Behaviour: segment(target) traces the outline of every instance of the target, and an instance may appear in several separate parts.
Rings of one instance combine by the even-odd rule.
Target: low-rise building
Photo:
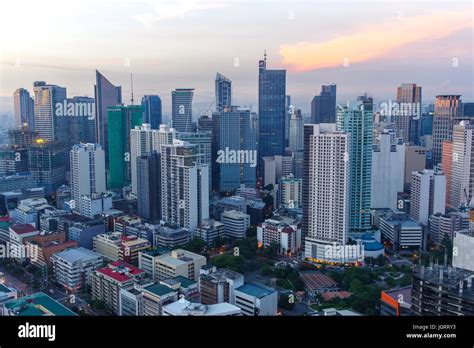
[[[393,251],[414,250],[419,250],[424,248],[425,242],[423,228],[420,223],[417,222],[412,219],[405,213],[394,213],[392,214],[388,214],[379,218],[379,225],[382,236],[385,240],[389,242]]]
[[[8,301],[0,305],[0,311],[5,316],[76,316],[76,314],[60,303],[49,296],[42,292],[38,292],[30,295]]]
[[[382,291],[381,295],[380,314],[383,316],[411,316],[412,287],[410,284],[410,286],[389,290]]]
[[[91,285],[92,275],[93,271],[101,267],[103,263],[103,259],[101,255],[90,250],[81,247],[67,250],[55,254],[50,258],[53,265],[53,273],[56,281],[64,287],[69,292],[75,292],[83,288],[87,285]]]
[[[118,232],[108,232],[110,233],[101,234],[93,237],[93,250],[101,254],[107,259],[113,261],[122,261],[136,265],[138,264],[138,252],[149,249],[151,245],[147,240],[139,238],[135,236],[128,236]]]
[[[213,219],[204,219],[202,223],[197,227],[195,232],[195,236],[200,238],[205,241],[207,246],[211,246],[216,239],[225,237],[225,225],[221,222],[217,221]]]
[[[241,315],[242,310],[238,307],[229,303],[222,303],[210,305],[207,305],[199,303],[193,303],[186,300],[179,300],[172,303],[163,306],[162,311],[163,316],[237,316]]]
[[[176,301],[178,298],[178,292],[171,288],[165,285],[161,284],[153,284],[143,289],[143,314],[146,316],[158,316],[162,314],[162,307],[167,304]]]
[[[121,261],[117,261],[110,264],[106,267],[100,268],[94,271],[92,277],[92,298],[96,300],[101,300],[116,314],[120,314],[120,289],[132,289],[136,283],[151,283],[147,278],[146,273],[142,270],[134,266]]]
[[[226,211],[222,213],[221,217],[221,221],[225,227],[225,233],[226,237],[237,239],[242,239],[246,237],[247,230],[250,226],[250,216],[247,214],[239,211],[233,210],[229,210],[231,211]]]
[[[235,305],[241,308],[243,316],[273,316],[277,314],[278,298],[277,291],[271,288],[258,283],[250,283],[239,287],[240,288],[235,289]]]
[[[288,218],[278,217],[274,217],[266,220],[261,225],[257,226],[257,238],[259,243],[265,247],[269,246],[273,243],[279,246],[279,254],[291,255],[296,253],[301,247],[301,227],[295,220]]]
[[[230,270],[222,269],[217,270],[217,267],[211,266],[213,267],[201,268],[200,282],[201,302],[206,305],[208,305],[226,302],[233,304],[235,304],[235,294],[234,290],[244,285],[244,276],[241,274]]]

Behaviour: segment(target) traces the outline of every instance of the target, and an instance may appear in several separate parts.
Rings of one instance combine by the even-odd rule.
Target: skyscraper
[[[146,95],[142,97],[141,103],[143,111],[143,122],[151,125],[151,129],[159,129],[159,127],[162,122],[162,107],[161,98],[157,95]]]
[[[232,104],[232,81],[223,75],[217,72],[215,80],[215,89],[216,107],[216,111],[219,112],[226,108],[230,107]]]
[[[373,145],[372,162],[371,189],[371,208],[378,209],[391,209],[394,211],[398,210],[397,204],[398,192],[403,192],[404,188],[405,152],[405,145],[401,144],[393,143],[389,132],[383,132],[379,134],[378,143]]]
[[[44,187],[46,195],[52,195],[57,188],[66,183],[66,168],[68,153],[63,143],[53,141],[49,141],[39,138],[28,149],[29,169],[33,176],[37,181],[37,187]]]
[[[216,117],[216,122],[219,121],[218,132],[216,135],[218,139],[216,151],[218,156],[216,160],[219,170],[219,191],[232,191],[238,188],[242,183],[248,187],[255,187],[256,183],[257,147],[256,141],[257,139],[256,130],[252,118],[252,114],[249,109],[233,106],[220,112],[218,117]]]
[[[74,199],[76,209],[79,210],[82,195],[90,195],[94,193],[102,193],[106,191],[105,157],[105,154],[100,144],[83,143],[74,145],[70,152],[71,180],[70,184],[71,188],[71,194],[73,201]]]
[[[23,88],[18,88],[14,93],[14,107],[15,123],[16,127],[23,127],[27,126],[30,130],[34,130],[34,101],[27,90]]]
[[[197,131],[199,132],[186,132],[188,133],[181,132],[177,132],[176,137],[180,140],[196,145],[199,156],[200,154],[201,163],[208,165],[209,171],[209,188],[211,188],[212,182],[212,175],[211,171],[212,161],[212,142],[211,133],[209,132]]]
[[[323,124],[305,125],[306,140],[305,155],[309,161],[305,165],[307,182],[305,186],[308,190],[304,199],[303,213],[307,222],[307,234],[305,240],[305,257],[310,259],[340,262],[344,262],[342,254],[341,259],[335,258],[327,253],[328,247],[332,247],[334,243],[339,246],[346,244],[349,234],[349,227],[350,163],[350,136],[344,132],[336,131],[336,124]]]
[[[56,106],[59,102],[61,105],[66,98],[66,88],[61,87],[54,85],[48,85],[43,81],[38,81],[34,83],[34,93],[35,97],[34,106],[34,120],[35,130],[38,131],[39,137],[49,141],[63,141],[67,140],[67,132],[66,125],[62,122],[65,117],[63,115],[59,116],[56,115]]]
[[[286,107],[286,70],[273,70],[267,69],[266,54],[264,59],[259,61],[259,92],[258,103],[259,137],[258,141],[259,147],[259,151],[258,155],[260,159],[267,156],[283,155],[285,150],[285,122],[287,110]],[[262,172],[259,176],[263,177]]]
[[[154,151],[152,153],[140,156],[136,158],[137,184],[137,198],[138,214],[142,217],[152,222],[159,222],[161,218],[161,167],[160,154]]]
[[[345,107],[339,106],[337,112],[337,120],[338,130],[344,131],[350,135],[350,164],[351,168],[350,185],[350,229],[351,233],[360,233],[371,229],[370,215],[371,185],[373,130],[373,102],[371,98],[364,96],[359,98],[356,104]]]
[[[442,142],[445,140],[452,140],[452,134],[453,126],[455,123],[455,119],[461,115],[462,103],[459,95],[437,95],[435,103],[435,107],[433,119],[433,165],[438,165],[442,159]]]
[[[408,84],[403,84],[397,88],[397,95],[398,111],[396,115],[392,115],[392,119],[396,126],[398,132],[398,136],[402,138],[404,142],[418,143],[420,127],[422,92],[422,88],[413,83],[406,83]]]
[[[292,152],[300,151],[303,150],[303,120],[301,110],[293,108],[291,108],[291,112],[289,130],[289,147]]]
[[[412,173],[410,212],[410,217],[420,223],[427,225],[430,216],[437,213],[445,214],[446,190],[446,178],[441,171],[429,170],[425,169],[422,171],[416,171]]]
[[[105,150],[107,165],[108,163],[108,113],[107,108],[116,106],[122,104],[122,94],[121,87],[113,85],[108,79],[97,70],[96,71],[96,83],[94,87],[95,97],[95,115],[97,138],[97,142],[102,145],[104,152]]]
[[[66,99],[63,108],[67,110],[67,125],[68,135],[67,140],[68,148],[70,148],[74,145],[82,142],[87,143],[97,143],[97,137],[95,115],[95,100],[92,98],[84,96],[74,96],[76,97]]]
[[[464,120],[453,127],[452,154],[451,180],[450,191],[450,207],[457,209],[463,205],[465,207],[469,207],[470,202],[474,196],[474,120],[471,124],[468,120]]]
[[[194,89],[188,89],[180,88],[172,92],[172,125],[175,130],[179,132],[190,132],[194,131],[194,128],[192,120],[192,105]]]
[[[313,124],[326,123],[336,123],[336,90],[337,88],[335,84],[330,85],[323,85],[321,91],[320,95],[314,97],[311,103],[311,121]]]
[[[209,209],[208,166],[200,164],[200,156],[197,152],[197,146],[180,140],[175,140],[173,145],[161,145],[161,190],[162,220],[178,225],[192,231],[205,219],[209,218]]]
[[[162,124],[158,129],[151,129],[150,124],[144,123],[140,126],[136,126],[130,130],[130,156],[131,170],[132,190],[132,194],[137,195],[137,166],[136,161],[138,156],[146,155],[154,151],[160,152],[160,146],[166,144],[172,144],[176,136],[174,129]]]
[[[142,110],[140,105],[130,106],[116,106],[108,108],[107,126],[109,150],[108,155],[109,161],[109,171],[108,182],[109,188],[119,189],[131,183],[131,168],[130,163],[131,159],[130,148],[130,133],[131,129],[142,124]]]

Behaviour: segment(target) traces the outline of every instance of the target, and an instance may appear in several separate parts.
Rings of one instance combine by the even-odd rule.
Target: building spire
[[[130,73],[131,85],[131,103],[132,107],[134,105],[134,101],[133,86],[133,75],[134,74]]]

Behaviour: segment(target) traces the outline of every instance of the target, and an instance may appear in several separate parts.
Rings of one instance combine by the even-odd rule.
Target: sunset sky
[[[334,0],[330,1],[228,0],[185,1],[137,0],[87,0],[77,1],[53,0],[0,2],[0,113],[12,112],[12,92],[20,86],[32,91],[33,81],[40,80],[67,87],[68,96],[81,95],[93,96],[94,70],[98,69],[115,84],[122,85],[124,101],[130,100],[130,72],[134,75],[135,101],[145,94],[157,94],[162,96],[164,113],[170,114],[170,93],[175,88],[195,87],[195,117],[214,100],[214,78],[217,70],[233,80],[234,104],[257,106],[257,85],[258,62],[266,48],[269,68],[287,68],[287,93],[292,96],[294,105],[308,113],[311,100],[322,84],[337,83],[339,103],[366,92],[378,100],[395,98],[396,87],[402,83],[414,82],[422,86],[424,102],[429,102],[437,94],[462,94],[465,101],[474,101],[474,15],[472,1],[366,1]]]

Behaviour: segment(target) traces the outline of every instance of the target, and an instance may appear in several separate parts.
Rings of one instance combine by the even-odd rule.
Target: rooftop
[[[275,290],[262,284],[258,283],[249,283],[243,285],[236,289],[236,290],[257,298],[262,298],[271,294],[275,292]]]
[[[160,296],[166,295],[166,294],[174,292],[172,289],[167,286],[160,284],[155,284],[144,288],[144,291],[147,291],[155,295]]]
[[[331,278],[319,272],[307,272],[301,274],[301,278],[305,284],[306,287],[311,291],[320,290],[318,289],[337,287],[337,282]]]
[[[101,268],[96,271],[110,277],[120,282],[128,281],[134,276],[143,273],[144,271],[134,266],[124,262],[120,261],[115,262],[111,263],[106,267]]]
[[[67,261],[68,262],[73,263],[79,261],[84,261],[96,259],[102,257],[101,254],[95,252],[85,248],[81,247],[77,248],[74,248],[66,250],[63,251],[55,254],[55,256],[63,259]]]
[[[33,225],[29,224],[14,224],[16,225],[11,225],[10,228],[12,231],[19,235],[24,234],[35,232],[39,232]]]
[[[44,293],[40,292],[17,299],[8,301],[4,305],[5,307],[12,311],[16,312],[17,315],[22,316],[45,316],[49,315],[62,316],[75,316],[76,314],[67,308]]]

